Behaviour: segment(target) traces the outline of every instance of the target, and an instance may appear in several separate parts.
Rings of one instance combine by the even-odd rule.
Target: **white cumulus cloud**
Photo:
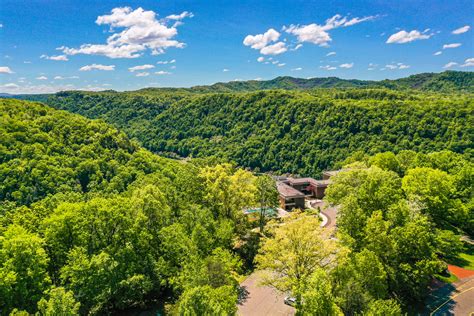
[[[332,39],[329,33],[330,30],[335,29],[341,27],[346,27],[350,26],[377,18],[379,16],[369,16],[361,18],[357,17],[350,19],[338,14],[330,18],[325,21],[325,24],[321,25],[314,23],[307,25],[291,25],[287,27],[283,27],[284,31],[288,33],[296,36],[299,42],[309,42],[323,47],[328,46]]]
[[[261,49],[266,46],[270,43],[278,40],[281,34],[272,28],[269,29],[269,30],[262,34],[252,35],[247,35],[244,39],[243,43],[245,46],[249,46],[254,49]]]
[[[354,65],[354,63],[344,63],[338,66],[341,68],[345,68],[348,69],[353,67]]]
[[[474,58],[469,58],[465,60],[464,64],[461,65],[461,67],[474,67]]]
[[[327,70],[333,70],[337,69],[336,67],[328,65],[324,65],[326,66],[320,66],[319,68]]]
[[[446,64],[442,67],[446,69],[451,68],[458,65],[458,63],[454,62],[450,62]]]
[[[2,89],[1,91],[15,90],[19,88],[19,86],[17,84],[13,83],[6,83],[8,84],[0,85],[0,89]]]
[[[327,57],[331,56],[336,55],[336,52],[332,51],[334,52],[330,52],[326,54]]]
[[[263,47],[260,51],[261,54],[266,55],[276,55],[281,54],[287,51],[286,44],[282,42],[277,42],[277,43]]]
[[[40,58],[49,60],[60,61],[67,61],[69,60],[67,56],[65,55],[61,55],[49,56],[44,54],[40,56]]]
[[[177,60],[173,59],[171,60],[167,61],[169,60],[163,61],[158,61],[157,64],[172,64],[176,62],[176,61]]]
[[[136,77],[145,77],[150,75],[150,73],[148,72],[138,72],[140,73],[136,73]]]
[[[391,35],[387,40],[386,43],[390,44],[392,43],[396,43],[400,44],[412,42],[418,40],[424,40],[428,39],[435,34],[427,34],[428,31],[429,33],[429,29],[427,29],[423,32],[421,32],[417,30],[413,30],[409,32],[403,30]]]
[[[170,75],[171,73],[172,72],[163,71],[159,71],[154,73],[157,75]]]
[[[249,46],[253,49],[259,50],[261,54],[266,55],[277,55],[286,52],[287,50],[286,44],[283,42],[277,42],[280,36],[280,33],[272,28],[271,28],[262,34],[252,35],[247,35],[244,39],[243,43],[245,46]]]
[[[436,52],[432,55],[437,56],[442,54],[442,51],[438,51]]]
[[[151,50],[152,55],[156,55],[164,53],[170,47],[182,48],[186,45],[174,39],[178,32],[176,23],[170,26],[166,24],[171,20],[178,21],[183,18],[192,16],[192,13],[184,12],[179,15],[171,15],[163,20],[157,20],[155,11],[146,11],[140,7],[134,10],[129,7],[119,7],[113,9],[109,15],[99,16],[95,23],[99,25],[109,25],[113,34],[107,38],[106,44],[84,44],[77,48],[61,47],[57,48],[67,55],[85,54],[90,55],[102,55],[111,58],[137,58],[146,50]],[[115,29],[123,29],[120,31]]]
[[[452,31],[453,32],[451,33],[456,35],[468,32],[470,30],[470,26],[469,25],[465,25],[465,26],[459,28]]]
[[[265,59],[265,58],[261,56],[257,58],[258,63],[259,62],[263,62]]]
[[[298,44],[293,48],[290,50],[295,51],[301,48],[302,46],[303,48],[303,44]]]
[[[367,71],[368,70],[370,71],[375,70],[378,65],[373,63],[369,63],[368,67]]]
[[[87,71],[96,70],[111,71],[115,70],[115,65],[110,65],[94,64],[90,64],[92,65],[87,65],[80,68],[79,71]]]
[[[37,79],[35,80],[45,80],[49,79],[45,76],[40,76],[35,78]]]
[[[410,68],[410,66],[403,63],[390,63],[392,64],[388,64],[383,68],[380,69],[382,70],[386,70],[384,69],[393,70],[401,70]]]
[[[300,71],[303,69],[300,67],[296,67],[298,68],[292,68],[291,71]]]
[[[0,66],[0,73],[8,74],[12,74],[13,72],[9,67],[5,66]]]
[[[193,13],[186,11],[185,11],[180,14],[177,15],[177,14],[168,15],[166,18],[166,19],[173,20],[181,20],[188,17],[191,18],[194,16]]]
[[[143,70],[150,69],[154,68],[154,66],[150,64],[146,64],[144,65],[140,65],[128,68],[130,72],[133,72],[139,70]]]
[[[443,45],[443,49],[447,49],[460,47],[463,44],[459,43],[453,43],[449,44],[445,44]]]
[[[79,79],[79,77],[77,76],[72,76],[66,77],[60,76],[56,76],[55,75],[54,80],[59,80],[74,79]]]

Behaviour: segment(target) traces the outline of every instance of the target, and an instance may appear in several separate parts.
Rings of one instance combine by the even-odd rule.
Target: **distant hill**
[[[62,92],[50,97],[46,102],[53,107],[80,114],[90,118],[99,118],[118,127],[137,140],[147,149],[170,156],[201,157],[215,156],[236,162],[238,165],[266,171],[297,173],[307,175],[316,175],[359,150],[369,154],[387,151],[397,152],[408,149],[423,152],[447,150],[468,154],[472,152],[473,130],[470,123],[474,109],[474,100],[469,93],[440,93],[410,89],[420,79],[416,77],[404,83],[405,87],[398,90],[383,88],[341,88],[294,90],[269,90],[216,93],[193,93],[188,90],[161,89],[149,91],[119,92],[88,92],[78,91]],[[440,84],[431,77],[416,85]],[[287,86],[296,81],[285,80]]]
[[[295,90],[299,90],[319,88],[349,88],[374,87],[380,85],[375,81],[352,80],[341,79],[336,77],[318,78],[302,79],[304,78],[296,78],[288,76],[283,76],[268,80],[263,80],[235,81],[224,83],[218,83],[208,86],[196,86],[191,89],[193,90],[203,92],[226,92],[249,91],[276,89]]]
[[[441,73],[422,73],[403,78],[392,80],[387,79],[379,81],[350,79],[343,79],[335,77],[313,78],[306,79],[287,76],[282,76],[269,80],[255,80],[239,81],[221,82],[210,85],[201,85],[188,88],[145,88],[133,92],[151,94],[167,92],[172,93],[215,93],[238,92],[279,89],[288,90],[299,90],[341,88],[388,88],[394,90],[403,90],[412,89],[424,91],[428,91],[448,93],[453,92],[465,92],[474,93],[474,72],[450,71],[446,71]],[[12,98],[44,102],[50,94],[45,94],[17,95],[0,92],[0,97],[5,98]],[[113,89],[100,92],[117,93]]]
[[[409,149],[424,152],[448,149],[455,152],[472,154],[473,129],[471,125],[474,102],[470,93],[474,92],[474,72],[447,71],[442,73],[426,73],[395,80],[371,81],[324,78],[303,79],[288,77],[280,77],[266,81],[250,81],[219,83],[209,86],[198,86],[190,88],[151,88],[127,92],[105,91],[101,92],[67,91],[51,95],[19,96],[26,99],[42,101],[56,108],[83,115],[89,118],[100,118],[126,132],[129,136],[138,140],[149,150],[171,156],[186,156],[201,157],[214,156],[234,161],[242,166],[263,170],[314,175],[358,151],[374,154],[385,151],[399,151]]]
[[[457,91],[474,92],[474,72],[448,71],[440,73],[424,73],[413,75],[408,77],[395,80],[385,80],[381,82],[385,87],[392,88],[406,88],[427,91],[433,91],[446,92]]]
[[[287,76],[279,77],[269,80],[255,80],[241,81],[221,82],[207,86],[195,86],[191,88],[175,89],[190,92],[198,92],[202,93],[217,92],[229,92],[252,91],[276,89],[293,90],[303,90],[321,88],[379,88],[383,87],[398,90],[413,89],[425,91],[444,92],[474,92],[474,72],[448,71],[440,73],[425,73],[413,75],[405,78],[377,81],[350,79],[343,79],[335,77],[317,78],[312,78],[306,79]],[[165,88],[147,88],[138,91],[145,91],[149,92],[166,90],[173,91],[173,89]]]
[[[14,94],[4,93],[0,93],[0,98],[11,99],[16,99],[20,100],[33,101],[44,102],[47,100],[49,96],[54,95],[52,94]]]

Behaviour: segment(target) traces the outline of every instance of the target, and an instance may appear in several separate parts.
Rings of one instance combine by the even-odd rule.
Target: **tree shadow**
[[[243,305],[247,300],[247,297],[248,299],[250,293],[248,291],[246,286],[239,286],[238,291],[238,303],[239,305]]]
[[[431,292],[425,302],[424,310],[420,313],[414,313],[414,315],[431,315],[435,316],[448,315],[454,315],[454,308],[457,303],[449,298],[457,292],[456,288],[451,284],[445,284]]]
[[[451,258],[448,260],[449,264],[455,265],[461,267],[467,267],[465,266],[469,265],[469,261],[459,256],[458,256],[454,258]],[[464,248],[463,253],[470,255],[474,255],[474,245],[466,242],[464,244]]]

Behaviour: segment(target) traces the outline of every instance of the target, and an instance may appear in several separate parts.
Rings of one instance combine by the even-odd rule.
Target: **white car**
[[[296,304],[296,298],[288,296],[284,298],[284,302],[286,305],[293,306],[293,308]]]

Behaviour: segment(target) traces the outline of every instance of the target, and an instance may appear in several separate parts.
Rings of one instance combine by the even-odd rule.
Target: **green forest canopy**
[[[308,211],[302,214],[292,214],[284,219],[284,224],[270,226],[271,232],[263,240],[256,258],[258,268],[268,272],[264,277],[265,283],[273,286],[286,293],[291,292],[295,298],[298,311],[303,315],[353,315],[403,315],[402,310],[418,314],[415,306],[423,301],[434,275],[446,273],[446,262],[452,262],[464,248],[459,235],[464,231],[472,235],[474,231],[474,217],[472,189],[474,180],[474,164],[459,154],[447,151],[426,154],[409,151],[402,151],[397,154],[386,152],[371,156],[358,153],[343,163],[345,169],[334,176],[326,191],[326,201],[338,206],[336,240],[326,237],[332,233],[328,228],[318,228],[319,221]]]
[[[247,236],[252,226],[243,215],[241,208],[258,204],[256,177],[247,171],[235,168],[228,164],[210,166],[204,161],[194,160],[188,163],[159,157],[140,147],[114,128],[100,121],[92,121],[77,115],[53,109],[38,103],[0,99],[0,298],[0,314],[8,314],[15,309],[46,315],[58,313],[62,315],[87,314],[100,314],[150,303],[171,302],[176,310],[192,308],[196,292],[212,300],[207,311],[232,313],[236,308],[238,272],[243,268],[241,257],[234,249],[234,242]]]
[[[216,156],[256,170],[317,176],[321,171],[333,167],[336,162],[343,160],[357,150],[372,154],[388,151],[414,150],[421,152],[447,150],[472,155],[474,98],[468,93],[452,93],[444,94],[411,90],[402,91],[385,89],[320,89],[318,90],[292,91],[274,90],[233,93],[195,93],[166,91],[118,92],[62,92],[48,98],[47,103],[56,108],[78,113],[90,118],[101,118],[121,129],[151,151],[171,156],[200,157]]]
[[[185,161],[162,158],[142,148],[110,125],[36,103],[13,100],[0,100],[0,296],[0,312],[7,313],[15,309],[46,314],[63,306],[62,315],[100,314],[164,301],[171,304],[166,310],[178,314],[233,314],[236,309],[238,274],[252,270],[254,257],[258,250],[259,235],[250,231],[257,226],[243,217],[241,210],[250,205],[258,206],[261,200],[257,177],[245,170],[200,159]],[[468,152],[472,149],[468,133],[460,130],[470,118],[472,103],[467,96],[439,99],[437,95],[411,95],[385,90],[326,91],[319,98],[332,97],[327,103],[344,107],[346,100],[353,108],[378,109],[376,100],[393,101],[401,112],[405,108],[412,109],[426,110],[420,100],[422,96],[438,105],[438,113],[453,120],[447,127],[458,131],[466,143],[457,147],[463,154],[447,151],[424,154],[411,151],[387,152],[370,155],[370,151],[349,153],[340,165],[351,164],[351,170],[340,174],[328,191],[328,201],[341,205],[341,217],[338,223],[341,254],[334,266],[309,274],[300,294],[308,304],[300,307],[308,312],[322,309],[318,299],[322,294],[329,309],[350,314],[380,309],[389,310],[398,315],[401,308],[422,300],[431,277],[445,269],[444,260],[457,255],[462,247],[457,234],[464,232],[472,234],[473,225],[472,194],[473,165]],[[223,121],[232,116],[232,106],[245,110],[240,115],[246,119],[256,115],[255,125],[277,116],[270,114],[278,109],[290,117],[306,118],[297,109],[312,113],[306,102],[321,102],[316,95],[304,92],[271,91],[246,94],[214,94],[197,97],[198,105],[213,109]],[[435,121],[434,108],[432,117],[419,126],[420,131],[434,135],[419,143],[424,152],[443,147],[436,130],[428,131],[429,122],[434,121],[443,126],[443,120]],[[79,99],[78,108],[94,103],[88,97],[103,98],[108,93],[76,93],[69,94]],[[138,102],[136,97],[147,100],[146,96],[128,96],[138,108],[134,112],[148,115],[152,103]],[[166,101],[175,96],[177,101],[163,106],[170,115],[184,105],[178,95],[162,97]],[[257,114],[249,104],[256,104],[270,113]],[[329,112],[336,117],[347,116],[346,112]],[[126,101],[115,100],[127,105],[124,110],[134,116]],[[266,243],[271,243],[272,233],[266,233]],[[286,106],[279,107],[277,99],[285,101]],[[228,104],[227,108],[217,109],[217,104]],[[371,268],[373,278],[363,274]],[[90,109],[101,110],[97,104]]]

